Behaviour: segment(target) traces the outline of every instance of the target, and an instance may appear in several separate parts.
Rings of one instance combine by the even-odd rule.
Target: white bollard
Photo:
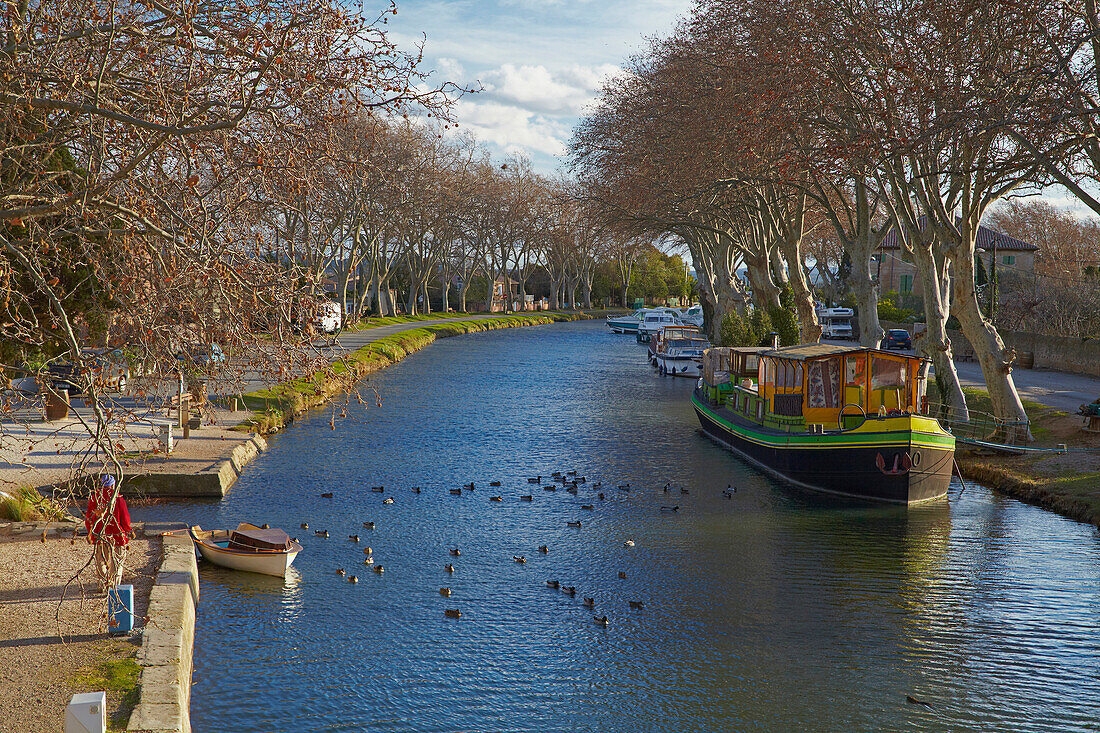
[[[173,426],[169,424],[160,426],[160,432],[159,436],[160,444],[160,448],[166,456],[174,450]]]
[[[106,733],[106,694],[102,692],[84,693],[74,695],[66,709],[64,733]]]

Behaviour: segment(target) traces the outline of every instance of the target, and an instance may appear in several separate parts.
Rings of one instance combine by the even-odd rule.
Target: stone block
[[[151,733],[160,733],[168,731],[183,732],[191,730],[183,710],[178,704],[166,703],[146,702],[142,701],[135,709],[131,716],[127,730]]]

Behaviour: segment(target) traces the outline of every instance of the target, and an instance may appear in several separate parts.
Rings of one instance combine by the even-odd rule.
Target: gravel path
[[[141,642],[138,628],[132,636],[110,637],[105,633],[106,597],[99,593],[93,566],[81,568],[91,558],[92,548],[80,537],[74,543],[69,539],[0,542],[0,733],[54,733],[63,730],[65,708],[74,693],[96,691],[82,688],[73,676],[90,671],[104,660],[131,657]],[[131,542],[123,582],[135,585],[137,619],[144,618],[150,589],[161,557],[160,538],[137,538]],[[121,693],[108,691],[108,717],[117,712],[121,699]],[[76,575],[77,579],[65,589],[66,583]],[[63,590],[65,597],[59,608]]]

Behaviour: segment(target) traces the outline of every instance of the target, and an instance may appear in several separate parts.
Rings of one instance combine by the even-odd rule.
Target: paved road
[[[1050,370],[1036,370],[1015,368],[1012,373],[1015,385],[1022,398],[1075,414],[1081,404],[1091,402],[1100,397],[1100,378],[1077,374]],[[956,361],[955,365],[961,384],[967,387],[986,388],[980,365],[976,362],[964,362]],[[827,342],[842,345],[853,345],[852,341],[841,341],[831,340]],[[913,350],[906,350],[900,353],[914,354]]]

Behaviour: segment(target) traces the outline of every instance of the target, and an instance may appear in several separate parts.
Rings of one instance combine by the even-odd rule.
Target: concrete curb
[[[140,699],[130,718],[127,730],[148,733],[190,733],[189,708],[196,609],[199,598],[199,585],[196,555],[191,539],[185,535],[164,535],[163,540],[163,560],[150,594],[138,662],[142,669],[140,680]]]
[[[259,434],[253,434],[232,448],[228,456],[216,462],[206,469],[193,473],[175,473],[161,472],[140,474],[125,478],[123,488],[127,496],[186,498],[222,498],[237,480],[245,467],[261,453],[267,451],[267,442]]]

